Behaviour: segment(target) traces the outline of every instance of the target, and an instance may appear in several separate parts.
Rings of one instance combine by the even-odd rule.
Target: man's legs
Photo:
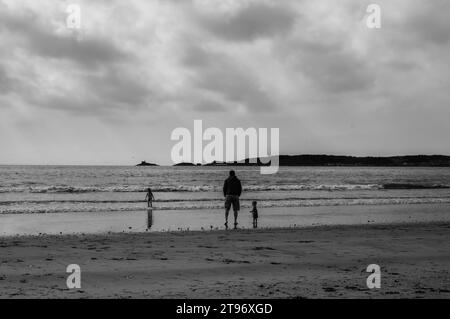
[[[238,212],[240,208],[239,197],[240,196],[234,196],[233,199],[233,203],[232,201],[233,206],[234,216],[234,228],[236,229],[238,223],[237,222]]]
[[[228,224],[228,220],[229,212],[230,208],[226,208],[225,211],[225,225],[227,228]]]

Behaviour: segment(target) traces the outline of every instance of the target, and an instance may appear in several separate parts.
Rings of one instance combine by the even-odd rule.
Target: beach
[[[276,315],[279,309],[304,316],[303,299],[369,299],[426,298],[450,299],[450,91],[446,83],[450,83],[450,1],[270,1],[266,0],[190,1],[22,1],[0,0],[0,257],[0,299],[145,299],[147,315],[207,317],[206,304],[225,305],[222,309],[210,309],[209,316]],[[271,311],[256,306],[271,303],[274,297],[287,306]],[[168,303],[183,306],[181,310],[167,307]],[[219,299],[202,303],[201,298]]]
[[[82,212],[19,214],[0,214],[0,236],[17,236],[88,234],[132,233],[150,232],[224,230],[224,209],[161,210],[155,209],[142,209],[138,211],[122,212]],[[449,222],[450,203],[434,203],[433,204],[383,205],[320,206],[316,207],[283,207],[263,208],[259,209],[260,217],[257,226],[262,229],[343,225],[385,224],[419,222],[423,223],[434,222]],[[250,212],[244,209],[240,211],[238,220],[240,229],[252,229],[252,218]]]
[[[0,186],[0,298],[360,298],[450,298],[450,172],[447,168],[357,167],[281,167],[276,176],[261,175],[257,167],[235,168],[243,185],[238,230],[224,230],[223,180],[228,176],[229,167],[164,167],[50,166],[0,166],[0,173],[4,180]],[[81,288],[69,289],[66,284],[68,266],[74,264],[81,268]],[[367,267],[373,264],[379,265],[381,270],[381,288],[369,289],[366,282],[368,276]],[[250,209],[252,201],[257,201],[259,217],[258,229],[253,229]],[[150,186],[155,196],[152,209],[146,208],[145,191]]]
[[[1,238],[0,298],[285,298],[450,298],[450,222],[414,223],[389,224],[343,225],[277,229],[200,231],[71,235],[18,236]],[[66,285],[66,267],[70,264],[78,264],[81,268],[81,289],[68,289]],[[365,271],[369,264],[378,264],[381,268],[381,289],[368,289],[366,283],[369,274]]]

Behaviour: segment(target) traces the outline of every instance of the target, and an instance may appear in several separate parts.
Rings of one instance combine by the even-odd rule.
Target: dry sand
[[[425,298],[450,298],[450,223],[431,223],[426,224],[373,225],[361,226],[335,226],[295,229],[251,230],[200,232],[123,234],[72,236],[13,237],[0,239],[0,297],[67,298],[318,298],[355,298],[396,298],[400,297]],[[82,285],[81,289],[69,290],[66,285],[66,267],[70,264],[80,264]],[[381,289],[369,290],[366,285],[366,267],[373,263],[381,265]]]

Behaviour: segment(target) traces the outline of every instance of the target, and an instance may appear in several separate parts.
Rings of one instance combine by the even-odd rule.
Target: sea
[[[437,211],[436,220],[448,220],[447,208],[438,210],[433,207],[447,207],[450,202],[450,169],[443,167],[280,167],[279,173],[271,175],[262,175],[258,167],[201,166],[189,167],[158,166],[152,167],[89,166],[0,166],[0,235],[36,234],[53,233],[57,234],[80,232],[94,233],[105,232],[209,230],[223,228],[223,200],[222,187],[230,169],[234,169],[242,184],[240,228],[250,227],[250,209],[252,201],[257,200],[261,227],[293,227],[304,225],[347,223],[351,220],[361,222],[370,222],[383,215],[386,222],[395,219],[395,211],[401,211],[410,217],[413,211],[424,211],[419,215],[429,215]],[[151,211],[147,210],[145,199],[145,191],[150,186],[156,198]],[[367,214],[375,209],[379,213]],[[403,209],[414,205],[414,209]]]

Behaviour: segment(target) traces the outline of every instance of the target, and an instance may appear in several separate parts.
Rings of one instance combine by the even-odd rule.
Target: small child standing
[[[148,207],[152,207],[152,201],[155,199],[153,194],[150,188],[148,188],[147,191],[146,198],[145,198],[147,201]]]
[[[252,210],[249,212],[252,213],[253,221],[253,228],[257,228],[258,216],[257,203],[258,202],[254,201],[252,203]]]

